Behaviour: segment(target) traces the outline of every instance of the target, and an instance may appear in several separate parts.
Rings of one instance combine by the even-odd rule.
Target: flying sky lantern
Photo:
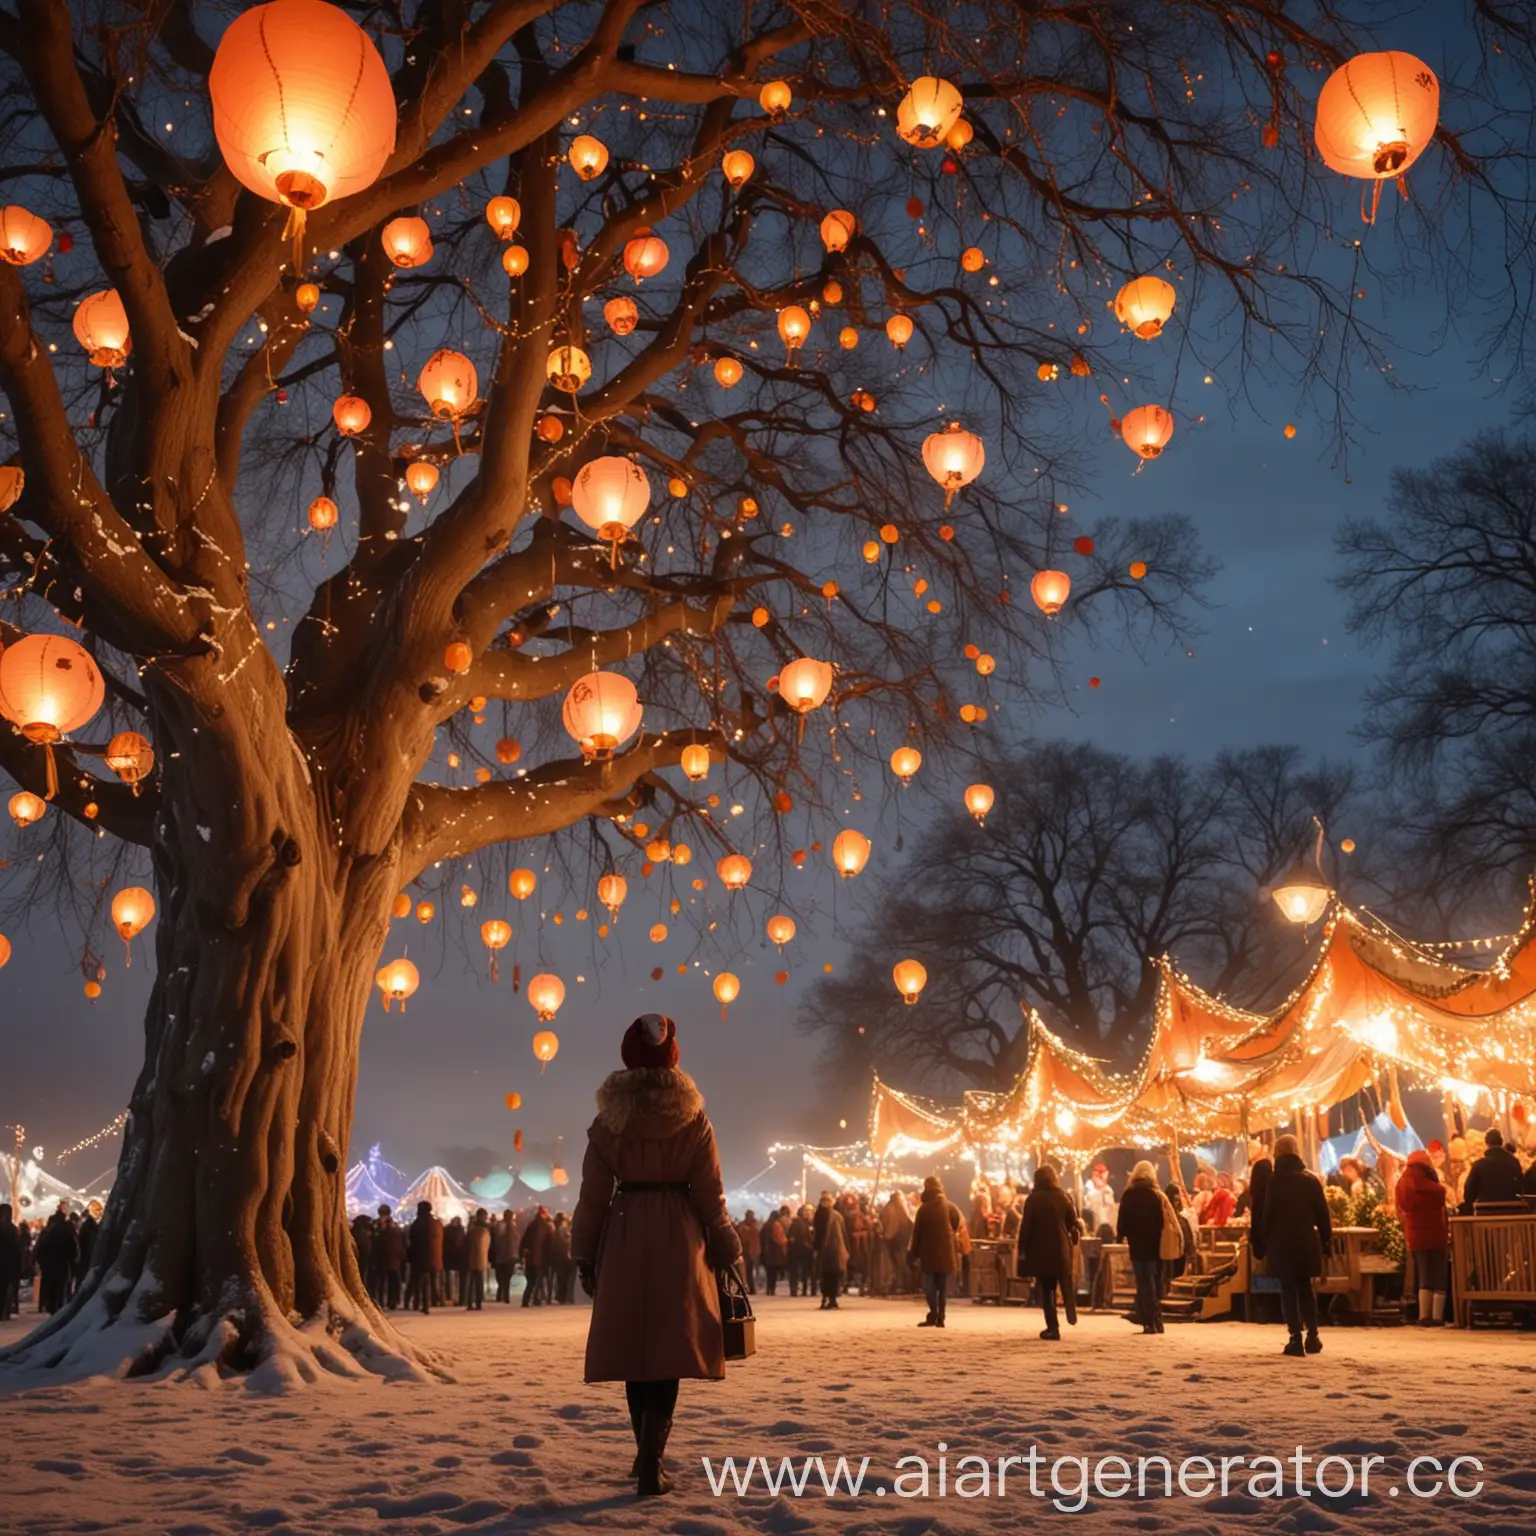
[[[800,305],[790,305],[779,311],[777,319],[777,328],[791,360],[795,358],[809,334],[811,322],[809,313]]]
[[[590,379],[592,370],[590,358],[584,350],[570,343],[554,348],[549,355],[546,366],[547,378],[557,389],[574,394]]]
[[[534,892],[537,882],[536,876],[533,870],[525,868],[517,868],[510,873],[508,883],[510,893],[520,901],[527,900]]]
[[[755,169],[755,161],[753,156],[745,150],[738,149],[729,151],[722,157],[721,170],[728,184],[734,189],[740,189],[752,175]]]
[[[914,331],[914,323],[910,317],[904,314],[896,314],[889,317],[885,324],[886,333],[896,351],[902,351],[910,340]]]
[[[776,914],[768,919],[765,930],[770,941],[774,943],[778,950],[782,954],[784,946],[793,940],[796,932],[796,922],[786,915]]]
[[[1116,316],[1133,334],[1143,339],[1153,339],[1159,336],[1175,307],[1176,291],[1170,283],[1153,274],[1132,279],[1120,289],[1114,304]]]
[[[897,963],[893,968],[893,979],[898,990],[907,1004],[915,1004],[927,983],[927,973],[925,968],[918,960],[906,959]]]
[[[717,863],[717,874],[724,885],[733,892],[745,888],[751,878],[753,866],[750,859],[740,854],[730,854],[721,858]]]
[[[573,140],[567,153],[568,162],[584,182],[595,179],[608,165],[610,153],[606,145],[595,136],[583,134]]]
[[[116,893],[111,904],[111,918],[127,950],[128,963],[131,967],[132,940],[145,929],[155,916],[156,907],[152,893],[141,887],[128,887]]]
[[[956,120],[944,137],[944,142],[947,148],[956,153],[966,148],[974,138],[975,130],[971,123],[962,117]]]
[[[32,264],[46,255],[53,242],[53,229],[45,220],[19,205],[0,206],[0,260],[12,266],[24,266]]]
[[[644,470],[632,460],[616,455],[607,455],[588,461],[576,475],[572,485],[572,506],[580,520],[611,546],[611,565],[616,566],[618,548],[650,507],[651,487]]]
[[[528,982],[526,995],[529,1003],[535,1010],[540,1022],[550,1022],[554,1020],[565,999],[566,989],[562,979],[551,973],[539,973]]]
[[[1132,450],[1146,461],[1158,457],[1171,439],[1174,431],[1174,418],[1170,412],[1158,405],[1143,405],[1127,413],[1122,422],[1121,431],[1123,439]]]
[[[489,955],[489,974],[493,983],[499,981],[499,953],[511,940],[513,931],[511,925],[504,920],[498,919],[489,919],[481,925],[481,936]]]
[[[627,895],[627,882],[621,875],[610,873],[600,878],[597,885],[597,898],[609,913],[610,921],[616,921]]]
[[[407,1000],[418,990],[420,981],[419,973],[414,964],[407,959],[402,958],[388,963],[376,973],[376,983],[381,992],[385,1011],[389,1012],[396,1001],[400,1004],[403,1014]]]
[[[1323,85],[1316,107],[1315,141],[1326,166],[1344,176],[1376,183],[1368,212],[1363,208],[1368,223],[1374,220],[1382,181],[1402,177],[1434,137],[1438,122],[1439,86],[1433,70],[1409,53],[1389,51],[1360,54],[1336,70]]]
[[[626,271],[638,282],[657,275],[667,266],[670,254],[667,244],[648,227],[641,227],[624,246],[623,261]]]
[[[619,673],[595,671],[579,679],[568,692],[562,712],[564,726],[589,761],[604,761],[612,758],[620,747],[640,729],[643,713],[634,685]]]
[[[124,366],[132,348],[129,324],[125,308],[116,290],[108,289],[91,294],[81,301],[74,314],[73,332],[93,365],[109,369]]]
[[[957,87],[947,80],[924,75],[913,81],[897,109],[896,132],[905,142],[919,148],[933,148],[940,144],[958,120],[963,109],[963,98]]]
[[[25,473],[18,465],[0,465],[0,513],[7,511],[20,499],[25,487]]]
[[[532,1042],[533,1053],[541,1063],[541,1072],[558,1053],[559,1045],[558,1037],[554,1031],[538,1031],[533,1037]]]
[[[872,845],[867,837],[852,828],[844,828],[833,840],[831,851],[834,864],[842,878],[853,878],[863,870],[868,860]]]
[[[736,358],[727,356],[716,360],[713,371],[716,382],[726,389],[734,387],[741,379],[743,375],[742,365]]]
[[[637,327],[639,316],[638,309],[633,299],[626,296],[618,296],[606,302],[603,311],[605,320],[615,335],[622,337],[630,335]]]
[[[414,460],[407,465],[404,476],[408,489],[425,505],[429,497],[439,481],[440,473],[436,465],[426,460]]]
[[[152,771],[155,759],[151,744],[142,734],[132,731],[116,733],[110,740],[103,756],[104,763],[122,782],[136,787]]]
[[[513,243],[508,245],[503,254],[502,263],[504,270],[508,276],[514,278],[519,276],[527,270],[529,263],[529,256],[526,247]]]
[[[945,491],[945,508],[949,507],[956,492],[977,478],[985,465],[985,448],[980,437],[963,429],[959,422],[951,422],[944,430],[928,435],[923,444],[923,461],[930,475]]]
[[[307,519],[311,528],[323,534],[328,532],[335,527],[339,518],[339,510],[336,503],[329,497],[319,496],[312,501],[307,510]]]
[[[1049,617],[1058,614],[1070,596],[1071,582],[1068,574],[1059,570],[1047,569],[1036,573],[1030,585],[1031,596],[1043,613]]]
[[[721,1005],[721,1022],[726,1022],[729,1005],[739,996],[741,988],[740,980],[734,973],[724,971],[717,974],[713,981],[713,993]]]
[[[820,235],[827,253],[837,253],[845,250],[857,231],[857,220],[852,213],[844,209],[836,209],[825,215],[820,224]]]
[[[273,0],[237,15],[220,39],[208,78],[215,135],[226,165],[239,182],[262,197],[292,210],[284,233],[294,241],[296,271],[303,266],[302,240],[306,213],[371,186],[394,150],[397,114],[392,84],[384,61],[366,33],[344,11],[321,0]]]
[[[922,756],[918,750],[910,746],[902,746],[893,751],[890,758],[890,766],[892,771],[904,786],[909,784],[921,766]]]
[[[403,270],[418,268],[431,259],[434,249],[430,228],[425,219],[415,216],[402,216],[394,219],[385,224],[381,232],[381,241],[386,254],[393,266]]]
[[[792,90],[788,83],[782,80],[775,80],[764,85],[759,93],[759,103],[763,110],[771,115],[778,116],[787,113],[792,103]]]
[[[701,782],[707,778],[710,766],[710,752],[707,746],[695,743],[684,747],[680,755],[680,765],[686,777],[692,782]]]
[[[47,810],[47,804],[42,798],[28,791],[20,791],[9,798],[8,811],[14,823],[20,828],[24,828],[40,820]]]
[[[332,409],[333,422],[341,435],[349,437],[356,436],[367,430],[371,420],[371,408],[362,397],[349,393],[341,395],[335,402]]]
[[[105,697],[105,683],[91,655],[75,641],[53,635],[29,634],[0,651],[0,712],[30,741],[45,748],[48,800],[57,793],[57,776],[52,747],[89,722],[101,708]]]
[[[779,673],[779,694],[786,704],[798,713],[805,714],[821,706],[829,695],[834,676],[833,666],[829,663],[804,656],[789,663]]]
[[[518,200],[510,196],[500,195],[490,199],[486,205],[485,216],[488,224],[497,237],[505,242],[511,240],[521,221],[521,208]]]
[[[991,786],[981,783],[967,786],[964,797],[967,809],[979,825],[984,825],[987,816],[995,802],[995,793]]]

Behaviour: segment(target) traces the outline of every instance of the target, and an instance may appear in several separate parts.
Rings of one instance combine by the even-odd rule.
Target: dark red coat
[[[1426,1152],[1416,1151],[1410,1155],[1396,1186],[1395,1203],[1402,1222],[1407,1250],[1413,1252],[1444,1249],[1448,1246],[1447,1204],[1450,1192],[1439,1179]]]

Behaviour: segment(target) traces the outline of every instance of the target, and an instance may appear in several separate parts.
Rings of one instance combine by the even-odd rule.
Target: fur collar
[[[646,1068],[616,1070],[603,1081],[596,1094],[598,1120],[613,1134],[622,1134],[633,1121],[644,1119],[660,1123],[668,1133],[692,1122],[704,1108],[704,1100],[692,1079],[679,1068]]]

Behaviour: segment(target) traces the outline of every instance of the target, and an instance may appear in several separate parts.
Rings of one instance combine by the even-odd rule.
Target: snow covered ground
[[[883,1532],[894,1536],[1018,1530],[1034,1520],[1098,1531],[1234,1532],[1410,1531],[1530,1536],[1536,1521],[1536,1334],[1326,1329],[1324,1354],[1303,1361],[1282,1358],[1280,1329],[1237,1324],[1179,1325],[1148,1339],[1116,1317],[1085,1316],[1059,1345],[1040,1342],[1038,1313],[952,1303],[947,1331],[917,1330],[915,1304],[850,1298],[834,1318],[808,1301],[758,1298],[760,1353],[719,1384],[685,1384],[669,1459],[680,1485],[670,1498],[637,1503],[627,1475],[633,1448],[619,1387],[581,1383],[586,1310],[497,1308],[402,1321],[411,1336],[441,1351],[456,1379],[454,1385],[333,1381],[272,1397],[209,1375],[141,1383],[100,1380],[20,1390],[0,1376],[0,1532],[348,1536],[649,1531],[697,1535]],[[829,1477],[838,1457],[871,1458],[861,1494],[828,1497],[813,1463],[804,1495],[765,1492],[755,1466],[749,1492],[713,1494],[699,1458],[771,1458],[820,1458]],[[1478,1458],[1457,1468],[1458,1485],[1477,1496],[1416,1498],[1406,1485],[1410,1460]],[[1295,1449],[1309,1490],[1319,1456],[1347,1458],[1355,1491],[1342,1499],[1295,1495]],[[1209,1457],[1218,1487],[1200,1498],[1177,1494],[1179,1462]],[[1149,1497],[1136,1498],[1137,1458],[1163,1455],[1175,1465],[1175,1498],[1164,1498],[1161,1465],[1147,1467]],[[1055,1510],[1080,1503],[1077,1460],[1090,1459],[1090,1488],[1081,1514]],[[1010,1464],[998,1496],[998,1459],[1028,1456],[1038,1446],[1033,1495],[1027,1458]],[[1276,1475],[1261,1456],[1285,1458],[1286,1496],[1271,1497]],[[914,1497],[919,1470],[902,1456],[928,1458],[929,1497]],[[1198,1461],[1182,1469],[1193,1494],[1210,1480]],[[1344,1461],[1321,1469],[1328,1487],[1343,1488]],[[1425,1490],[1445,1476],[1420,1463],[1414,1481]],[[1130,1496],[1110,1497],[1125,1481],[1112,1457],[1126,1457]],[[1368,1498],[1360,1497],[1360,1465],[1372,1456]],[[1229,1459],[1227,1496],[1218,1491],[1222,1458]],[[0,1326],[0,1344],[22,1332],[15,1322]]]

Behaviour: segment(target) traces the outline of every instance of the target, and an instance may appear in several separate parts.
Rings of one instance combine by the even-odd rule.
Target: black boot
[[[1305,1354],[1302,1338],[1298,1332],[1292,1332],[1282,1352],[1284,1356],[1301,1357]]]
[[[672,1426],[672,1419],[650,1409],[642,1417],[638,1462],[637,1496],[657,1496],[670,1492],[673,1484],[663,1465],[663,1456]]]
[[[643,1411],[637,1402],[631,1402],[629,1406],[629,1413],[632,1430],[637,1447],[637,1451],[630,1470],[630,1476],[637,1479],[640,1474],[641,1466],[640,1448],[642,1440],[642,1433]]]

